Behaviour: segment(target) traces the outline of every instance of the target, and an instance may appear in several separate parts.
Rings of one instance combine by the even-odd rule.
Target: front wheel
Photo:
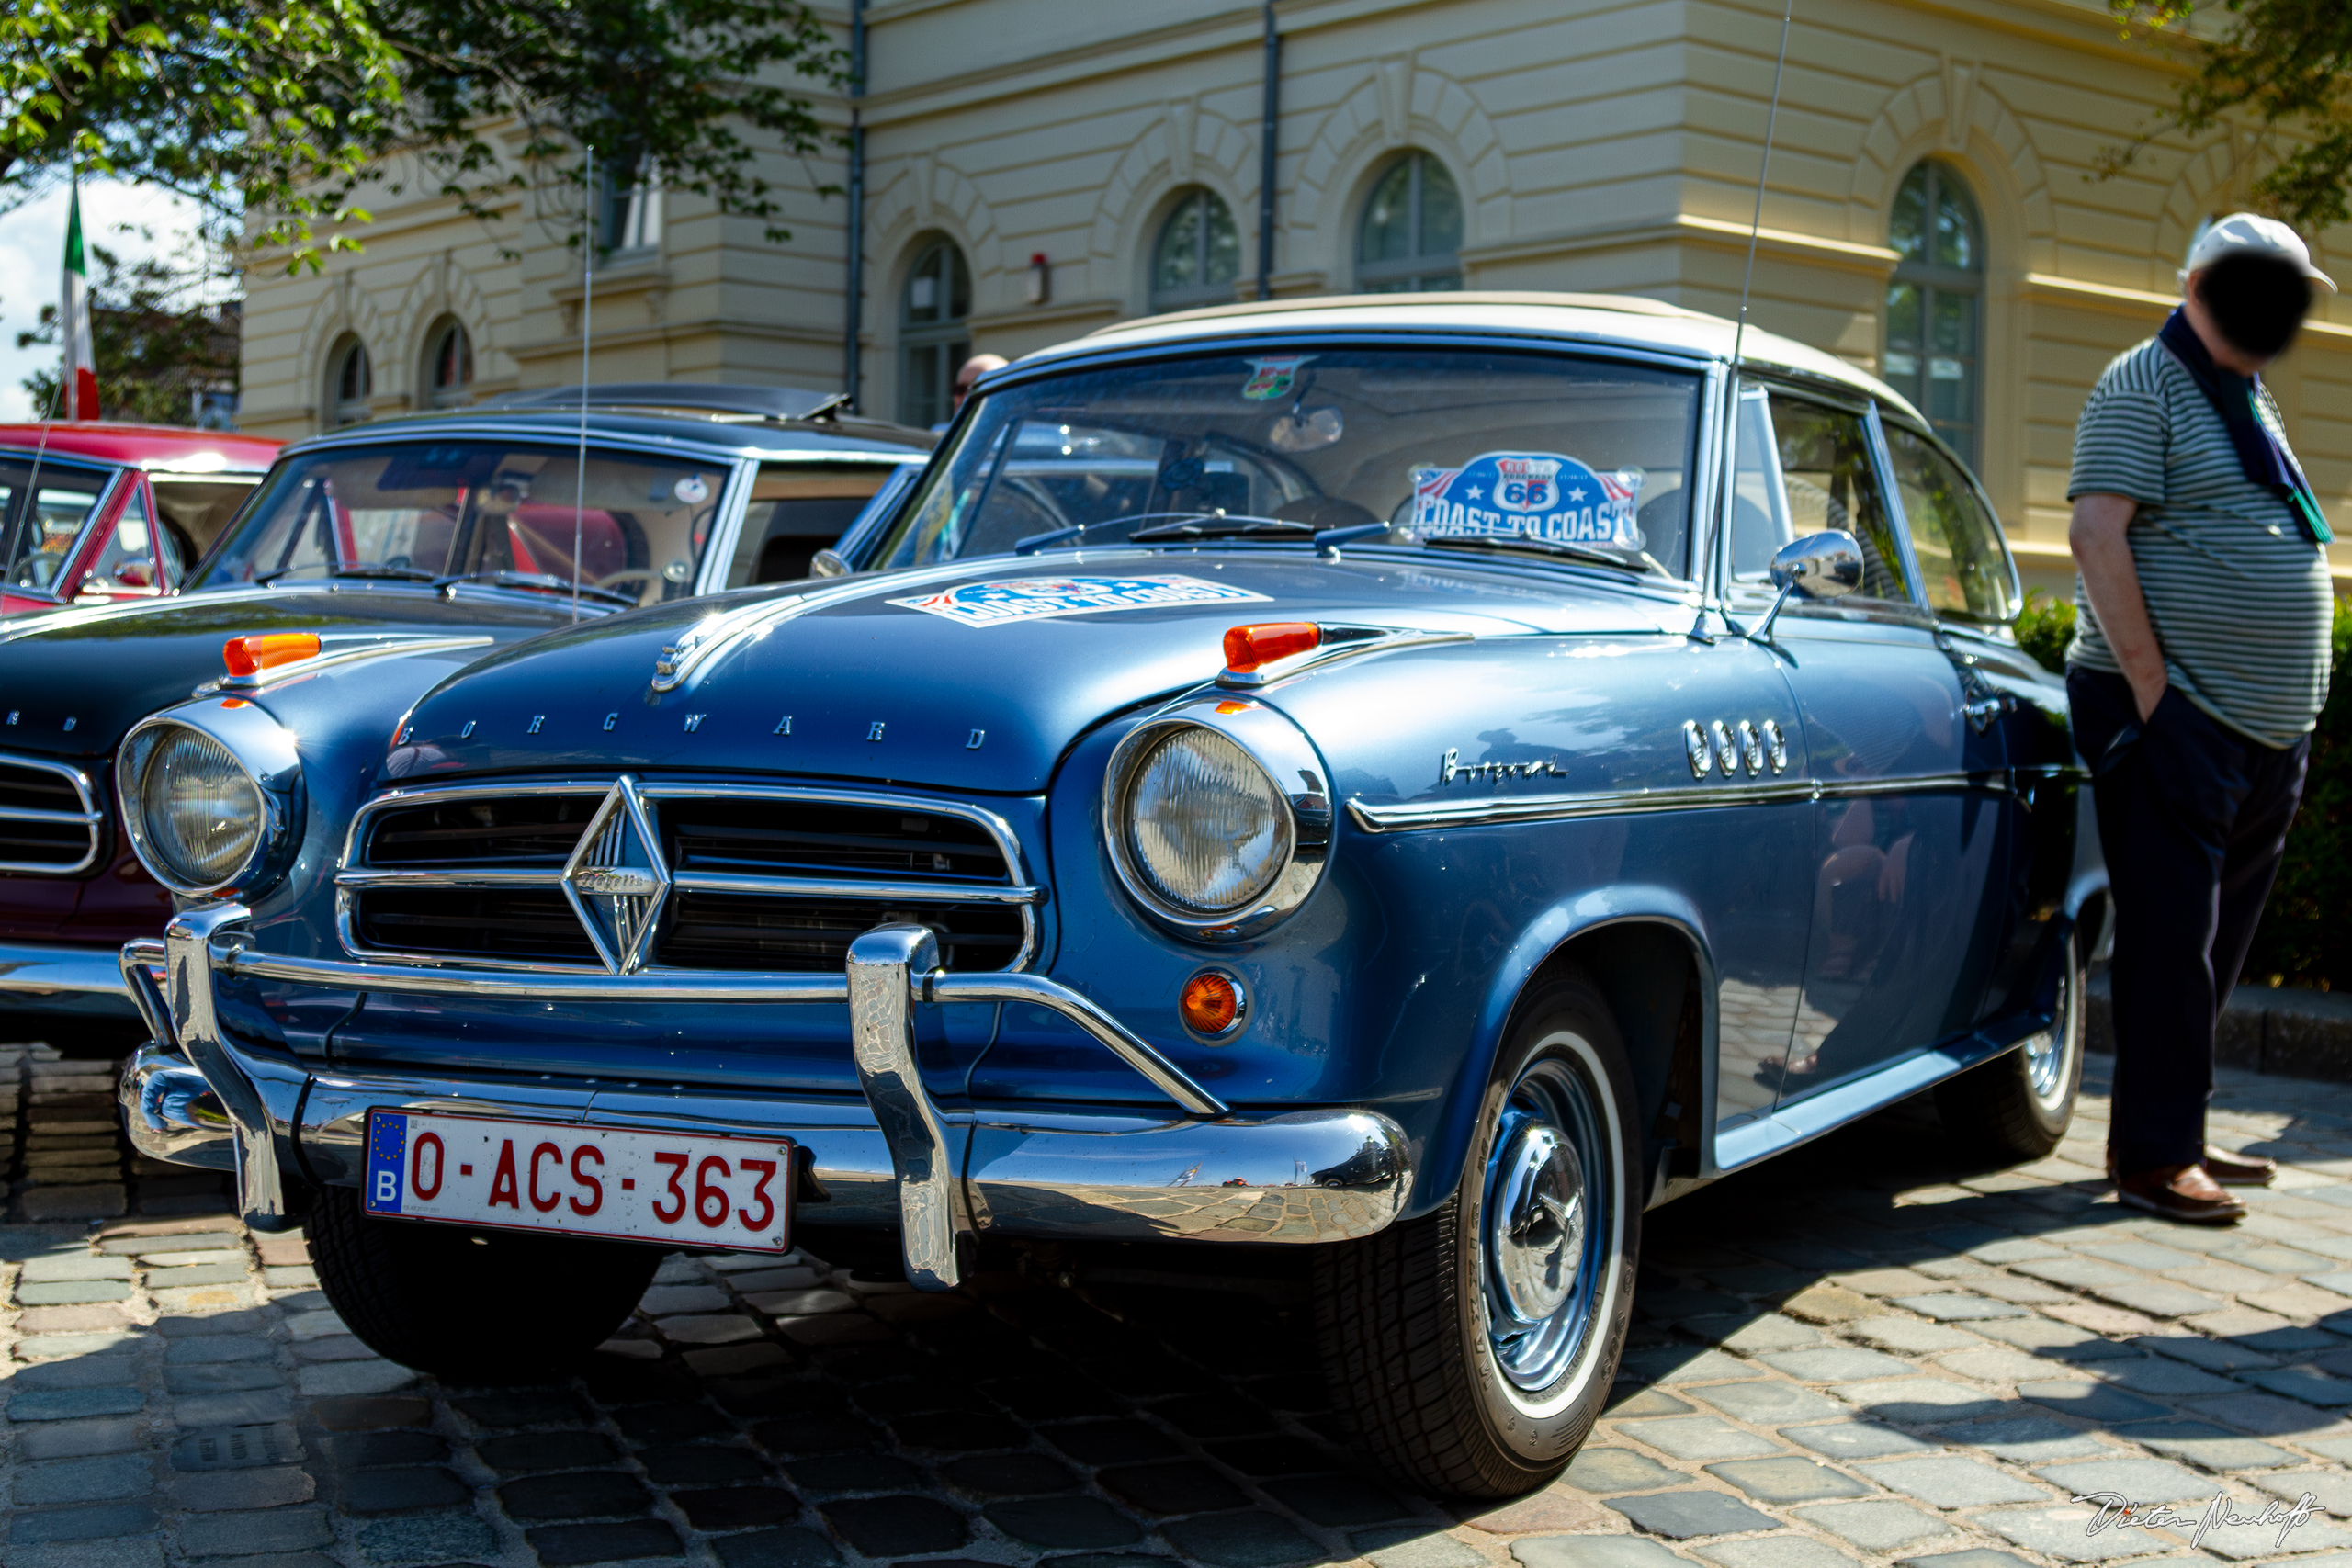
[[[306,1226],[313,1264],[328,1302],[356,1337],[390,1360],[458,1382],[519,1382],[559,1370],[592,1350],[628,1319],[659,1268],[663,1254],[655,1247],[506,1232],[368,1216],[353,1189],[321,1190]]]
[[[1606,1003],[1581,976],[1552,982],[1529,998],[1486,1092],[1460,1185],[1438,1211],[1361,1241],[1328,1248],[1317,1263],[1317,1327],[1333,1394],[1352,1418],[1360,1443],[1404,1483],[1464,1498],[1513,1496],[1546,1484],[1567,1465],[1604,1404],[1630,1323],[1642,1193],[1637,1128],[1624,1054]]]
[[[2021,1046],[1938,1085],[1936,1094],[1939,1117],[1948,1134],[1996,1158],[2040,1159],[2054,1152],[2071,1122],[2082,1072],[2087,972],[2083,933],[2078,927],[2067,935],[2051,1026],[2030,1036]]]

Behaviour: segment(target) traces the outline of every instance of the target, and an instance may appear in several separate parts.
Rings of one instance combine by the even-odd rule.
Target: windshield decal
[[[891,605],[926,613],[969,626],[985,626],[1021,621],[1104,612],[1217,603],[1271,602],[1269,595],[1182,575],[1043,577],[969,582],[933,594],[888,600]]]
[[[1428,536],[1518,532],[1539,537],[1638,550],[1644,543],[1634,517],[1644,472],[1630,467],[1604,476],[1566,454],[1489,451],[1453,469],[1422,466],[1409,470],[1415,494],[1412,526]]]
[[[1303,365],[1320,356],[1313,354],[1250,358],[1253,373],[1239,391],[1243,400],[1269,400],[1280,398],[1290,392]]]

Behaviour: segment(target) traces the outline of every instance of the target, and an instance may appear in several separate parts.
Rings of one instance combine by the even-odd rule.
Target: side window
[[[48,465],[35,476],[28,462],[19,459],[0,466],[0,563],[10,584],[46,590],[52,585],[84,525],[106,491],[106,477],[67,466]]]
[[[795,581],[808,576],[813,555],[835,543],[884,483],[897,471],[897,467],[775,463],[763,466],[757,476],[725,583],[728,588]]]
[[[102,594],[129,592],[152,594],[164,592],[185,572],[186,565],[169,531],[151,524],[143,494],[134,492],[114,526],[104,550],[82,583],[82,592]]]
[[[1922,576],[1925,598],[1939,614],[1973,621],[2001,623],[2013,619],[2020,609],[2017,578],[1994,516],[1958,464],[1915,432],[1890,423],[1885,430],[1894,477]]]
[[[1871,456],[1863,415],[1775,391],[1763,398],[1743,398],[1739,423],[1732,533],[1735,576],[1747,581],[1763,581],[1772,552],[1788,540],[1833,528],[1847,531],[1859,539],[1866,564],[1861,596],[1907,602],[1911,593]],[[1768,455],[1761,423],[1769,423],[1771,439]]]

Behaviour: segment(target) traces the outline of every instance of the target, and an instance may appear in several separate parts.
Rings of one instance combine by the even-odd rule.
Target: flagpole
[[[42,421],[36,456],[28,477],[25,503],[18,513],[19,537],[25,528],[39,526],[39,479],[51,430],[57,416],[67,379],[73,374],[74,350],[71,289],[62,263],[60,311],[61,344],[61,373],[46,416]],[[69,231],[78,232],[78,167],[69,162]]]

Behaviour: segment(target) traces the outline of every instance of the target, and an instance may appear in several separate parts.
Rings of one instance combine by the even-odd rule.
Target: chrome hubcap
[[[1586,1225],[1582,1179],[1570,1151],[1555,1128],[1531,1122],[1522,1123],[1498,1158],[1499,1176],[1490,1241],[1502,1290],[1514,1316],[1524,1322],[1547,1318],[1566,1302],[1575,1287]]]
[[[1554,1384],[1575,1362],[1590,1339],[1596,1302],[1601,1294],[1613,1172],[1605,1135],[1586,1080],[1566,1062],[1548,1058],[1528,1069],[1505,1104],[1485,1175],[1483,1289],[1488,1341],[1500,1371],[1521,1389],[1540,1390]]]
[[[2030,1038],[2024,1047],[2025,1067],[2030,1091],[2039,1104],[2050,1109],[2064,1097],[2073,1053],[2078,1039],[2075,973],[2070,955],[2060,981],[2060,991],[2051,1027]]]

